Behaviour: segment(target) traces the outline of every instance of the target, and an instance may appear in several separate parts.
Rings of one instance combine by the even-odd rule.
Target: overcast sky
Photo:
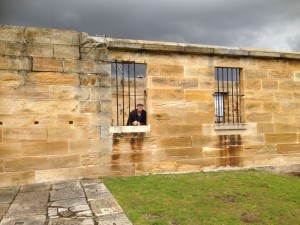
[[[86,32],[92,35],[100,34],[110,37],[118,38],[152,40],[191,43],[232,47],[244,47],[267,48],[278,50],[285,50],[300,51],[300,0],[172,0],[0,0],[0,24],[68,29]]]

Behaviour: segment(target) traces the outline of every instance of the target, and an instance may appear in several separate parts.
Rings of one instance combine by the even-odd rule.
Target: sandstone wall
[[[0,26],[0,186],[86,177],[90,175],[85,162],[88,155],[94,152],[101,154],[111,151],[112,141],[107,131],[111,121],[110,68],[110,63],[104,62],[106,58],[106,51],[101,43],[96,43],[85,34],[73,31],[23,27]]]
[[[31,183],[87,177],[201,171],[234,168],[271,167],[278,170],[293,171],[300,171],[300,125],[298,112],[300,108],[300,54],[253,49],[241,49],[194,45],[145,41],[123,40],[97,37],[90,37],[86,34],[73,31],[24,27],[0,26],[0,186]],[[131,133],[110,132],[116,108],[112,100],[111,75],[111,63],[116,61],[133,61],[147,64],[146,73],[148,123],[152,126],[149,132],[137,132],[134,127]],[[236,126],[215,126],[214,94],[215,90],[214,67],[235,67],[241,69],[241,89],[244,95],[242,107],[243,117],[246,123]]]

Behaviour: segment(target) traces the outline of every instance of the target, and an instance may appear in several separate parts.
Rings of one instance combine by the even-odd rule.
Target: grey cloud
[[[0,24],[31,26],[71,29],[87,32],[91,35],[100,34],[118,38],[141,39],[218,45],[248,47],[258,47],[284,49],[299,50],[296,38],[299,34],[300,21],[299,17],[300,7],[300,1],[296,0],[203,0],[187,0],[183,1],[167,0],[155,1],[151,0],[88,0],[84,1],[74,0],[0,0]]]

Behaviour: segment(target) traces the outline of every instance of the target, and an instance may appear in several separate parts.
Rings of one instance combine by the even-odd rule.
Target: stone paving
[[[69,181],[50,184],[38,184],[14,187],[0,188],[0,225],[132,225],[120,206],[102,182],[99,180],[91,180]]]

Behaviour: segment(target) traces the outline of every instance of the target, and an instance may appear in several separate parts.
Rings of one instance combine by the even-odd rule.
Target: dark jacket
[[[138,117],[137,110],[132,110],[134,111],[131,111],[129,116],[128,118],[127,125],[132,125],[133,122],[136,121],[140,122],[141,125],[147,125],[146,114],[147,114],[145,110],[142,110],[142,112],[140,118]]]

